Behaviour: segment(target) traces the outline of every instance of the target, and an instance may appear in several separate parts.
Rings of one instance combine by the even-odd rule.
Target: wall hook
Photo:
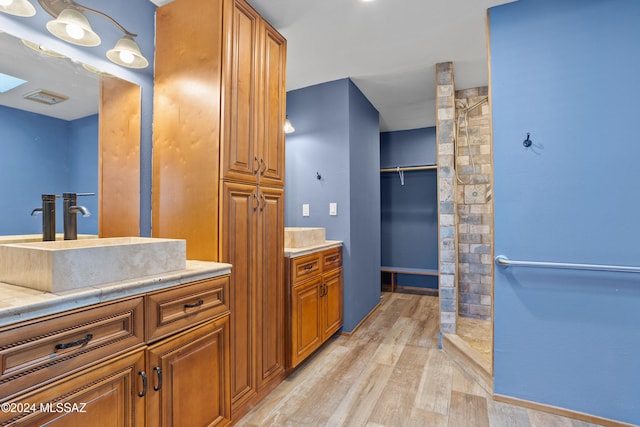
[[[530,133],[527,133],[527,137],[523,142],[523,146],[527,148],[531,146],[532,144],[532,140],[530,138]]]
[[[322,178],[322,176],[318,173],[320,172],[316,172],[316,176],[317,180],[321,180]]]

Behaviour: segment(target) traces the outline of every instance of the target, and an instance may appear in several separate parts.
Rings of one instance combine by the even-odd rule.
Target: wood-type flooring
[[[290,426],[403,427],[591,427],[597,425],[495,401],[445,353],[438,349],[438,297],[392,293],[385,293],[377,310],[351,336],[337,335],[331,339],[282,383],[257,406],[235,425],[245,427]]]

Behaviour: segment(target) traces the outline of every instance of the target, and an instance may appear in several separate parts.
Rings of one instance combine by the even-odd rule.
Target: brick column
[[[456,333],[457,311],[457,253],[456,244],[457,240],[456,219],[456,189],[454,148],[455,132],[455,95],[453,62],[436,64],[436,85],[437,89],[436,100],[436,122],[437,144],[439,225],[439,289],[440,311],[440,332],[445,333]]]

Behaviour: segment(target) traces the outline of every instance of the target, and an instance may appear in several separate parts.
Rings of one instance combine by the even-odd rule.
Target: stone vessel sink
[[[134,237],[91,239],[4,244],[0,246],[0,282],[12,284],[48,292],[59,292],[77,288],[94,286],[186,269],[186,244],[185,240]]]
[[[325,228],[301,227],[285,227],[285,241],[284,246],[287,248],[301,248],[325,243],[326,239],[326,232]]]

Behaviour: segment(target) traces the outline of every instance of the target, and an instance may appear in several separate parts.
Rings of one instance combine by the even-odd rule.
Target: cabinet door
[[[260,166],[260,160],[256,145],[258,91],[257,78],[259,71],[259,57],[258,34],[260,17],[246,2],[239,0],[233,0],[233,8],[231,25],[227,26],[229,32],[228,37],[228,50],[225,54],[225,74],[223,122],[223,138],[221,152],[223,178],[257,183],[257,176]]]
[[[323,275],[323,280],[324,290],[322,294],[323,326],[322,336],[324,341],[340,329],[343,323],[343,288],[342,267],[329,273]]]
[[[148,348],[148,358],[147,425],[157,427],[177,427],[186,426],[199,427],[225,425],[230,422],[229,369],[229,328],[228,315],[164,340]]]
[[[116,426],[125,427],[136,427],[145,425],[145,398],[138,395],[142,390],[141,374],[144,370],[144,348],[128,353],[111,361],[86,369],[48,386],[42,387],[5,403],[10,408],[20,409],[20,405],[29,404],[22,413],[7,411],[0,412],[0,425],[25,426],[75,427],[79,426],[106,427]]]
[[[320,291],[321,291],[323,281],[321,276],[317,276],[292,288],[291,305],[291,336],[292,346],[291,359],[292,367],[296,367],[300,363],[322,344],[322,324],[321,320],[322,314]]]
[[[260,125],[258,137],[259,151],[260,175],[259,180],[261,184],[276,186],[284,186],[284,171],[285,167],[284,124],[286,109],[285,67],[286,61],[286,40],[266,22],[262,21],[261,42],[262,47],[260,80],[262,87],[260,91],[261,97],[261,102],[259,115],[260,119]]]
[[[255,327],[256,322],[254,311],[255,299],[255,271],[253,267],[257,255],[256,238],[257,218],[260,201],[256,186],[224,182],[223,187],[223,201],[221,217],[221,261],[233,264],[230,281],[231,337],[231,384],[232,406],[236,407],[256,393],[256,388],[254,371]]]
[[[259,254],[256,258],[256,269],[258,278],[257,299],[258,304],[256,317],[259,322],[257,326],[258,340],[257,366],[259,375],[258,380],[258,389],[276,377],[284,371],[284,260],[282,255],[284,250],[284,190],[259,187],[260,201],[258,226]]]

